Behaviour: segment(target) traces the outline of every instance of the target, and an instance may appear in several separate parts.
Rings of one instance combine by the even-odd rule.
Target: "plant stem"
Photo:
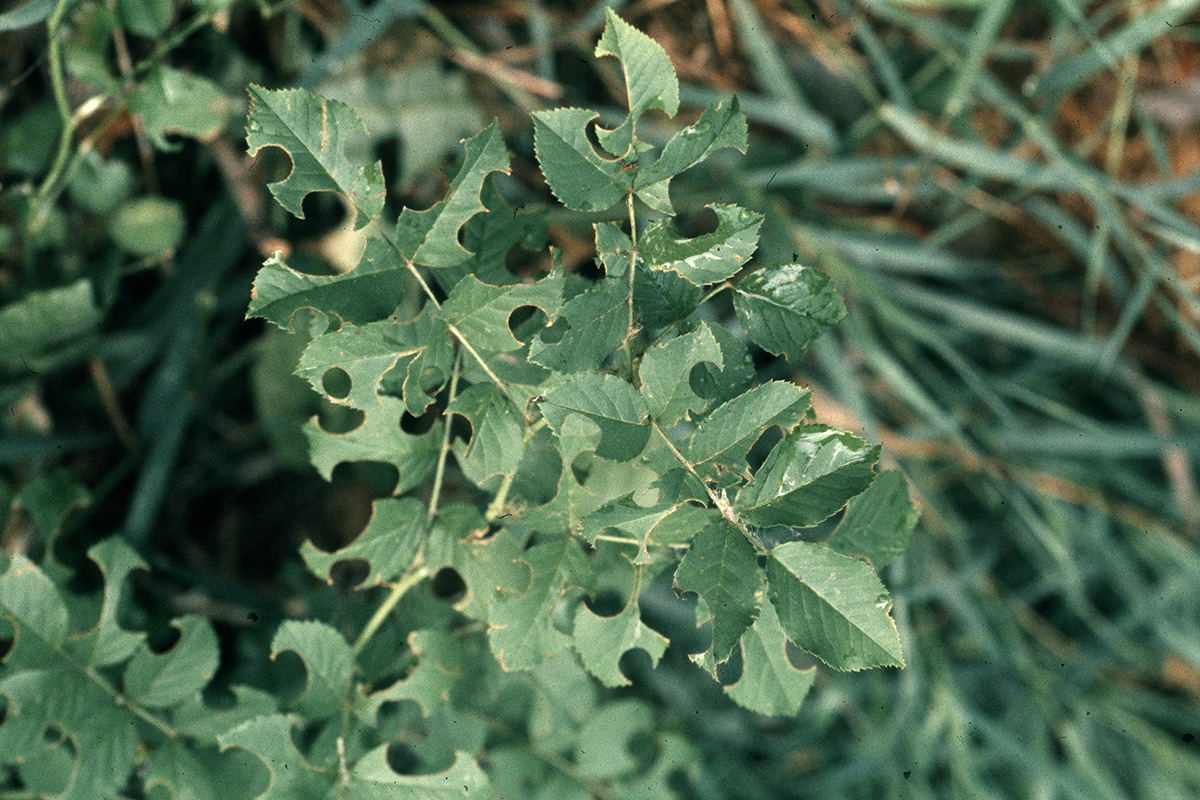
[[[631,344],[635,334],[634,327],[634,293],[635,271],[637,256],[637,234],[634,201],[634,195],[631,191],[627,196],[627,205],[630,230],[631,249],[628,270],[628,314],[627,333],[622,345],[622,350],[625,357],[629,381],[633,382],[633,360]]]
[[[407,592],[427,576],[429,571],[427,565],[421,560],[414,564],[393,587],[386,599],[377,609],[352,647],[355,655],[359,654],[381,626],[387,617]]]

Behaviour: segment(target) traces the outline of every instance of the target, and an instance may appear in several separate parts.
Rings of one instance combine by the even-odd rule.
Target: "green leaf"
[[[336,779],[336,770],[319,771],[307,762],[294,743],[291,729],[298,719],[295,715],[271,714],[252,719],[233,728],[217,738],[222,750],[237,747],[245,750],[260,760],[269,774],[266,791],[256,796],[256,800],[320,800],[327,797]]]
[[[193,753],[189,745],[175,740],[167,740],[151,752],[146,762],[144,780],[147,797],[162,797],[155,789],[160,789],[176,800],[218,800],[222,796],[215,787],[215,773]]]
[[[7,558],[5,571],[0,574],[0,616],[13,626],[13,641],[2,663],[8,668],[40,667],[61,659],[61,648],[70,634],[70,623],[66,606],[58,590],[41,569],[23,555],[15,554]]]
[[[486,775],[472,757],[466,753],[456,752],[454,764],[445,771],[424,775],[399,775],[392,770],[387,761],[387,744],[372,750],[361,758],[350,773],[350,779],[343,797],[347,800],[468,800],[490,796],[490,790]]]
[[[73,639],[69,644],[69,650],[77,658],[93,667],[108,666],[125,661],[144,640],[144,634],[124,630],[117,622],[118,608],[122,599],[122,590],[126,579],[133,571],[147,568],[146,564],[133,548],[117,537],[110,537],[94,545],[88,550],[88,556],[99,568],[104,577],[104,593],[99,620],[92,630]]]
[[[219,664],[218,640],[208,620],[197,615],[187,615],[176,620],[172,624],[180,633],[179,639],[171,649],[161,654],[155,653],[143,644],[126,664],[123,683],[125,695],[133,702],[152,708],[163,708],[179,704],[200,692],[213,677]]]
[[[579,534],[593,546],[603,530],[614,529],[624,533],[638,542],[639,551],[634,560],[635,564],[649,564],[652,560],[648,548],[686,542],[718,512],[712,509],[679,501],[674,498],[645,507],[638,505],[631,493],[615,501],[604,504],[583,519]]]
[[[91,281],[85,278],[65,286],[43,291],[32,292],[0,309],[0,366],[11,371],[41,368],[50,362],[53,352],[96,329],[104,319],[104,310],[95,302]]]
[[[146,196],[132,200],[118,208],[109,225],[109,233],[115,243],[123,250],[131,255],[139,257],[155,257],[174,250],[182,240],[185,230],[185,222],[182,209],[175,200]]]
[[[726,660],[738,640],[754,620],[760,601],[762,578],[753,546],[735,526],[723,519],[712,522],[698,534],[676,570],[675,587],[678,592],[695,592],[703,601],[712,620],[713,639],[712,652],[717,663]]]
[[[206,78],[159,65],[152,70],[140,81],[129,99],[130,111],[141,117],[148,137],[159,150],[172,153],[181,149],[181,144],[169,142],[166,134],[177,134],[203,140],[215,137],[223,129],[229,113],[230,102],[218,86]]]
[[[324,552],[307,541],[301,546],[300,553],[309,569],[319,578],[332,583],[331,570],[334,564],[345,560],[360,559],[368,563],[369,571],[359,588],[369,588],[395,579],[411,565],[419,549],[425,530],[425,507],[413,497],[379,498],[374,501],[371,519],[354,541],[332,553]]]
[[[733,97],[727,102],[707,107],[697,122],[675,134],[667,143],[658,159],[652,164],[637,170],[633,185],[639,199],[655,210],[673,216],[674,211],[669,199],[669,181],[675,176],[707,158],[714,152],[725,147],[732,147],[744,153],[747,147],[747,124],[745,116],[740,109],[737,98]]]
[[[91,502],[91,496],[86,487],[77,481],[68,470],[60,467],[48,472],[41,472],[33,476],[12,499],[33,518],[38,529],[47,540],[54,539],[67,515],[73,508],[85,506]]]
[[[743,341],[721,324],[710,328],[721,349],[723,366],[719,368],[708,362],[702,362],[692,375],[697,394],[721,404],[745,393],[755,381],[756,373],[752,358]],[[688,332],[697,329],[702,323],[681,324],[680,330]],[[675,272],[658,273],[673,277]]]
[[[148,37],[160,37],[170,24],[173,13],[172,0],[117,0],[117,12],[123,27],[133,33]]]
[[[304,89],[271,90],[252,84],[248,88],[250,103],[247,125],[248,154],[253,158],[263,146],[281,147],[292,159],[292,169],[287,178],[269,185],[270,190],[280,204],[297,218],[304,219],[302,202],[310,192],[327,191],[339,193],[348,199],[357,209],[355,228],[362,228],[382,212],[386,191],[380,161],[368,166],[355,166],[346,150],[362,146],[367,138],[366,128],[351,108],[335,101],[328,101]]]
[[[842,554],[867,558],[878,571],[907,550],[911,536],[919,517],[919,511],[910,501],[907,485],[902,475],[893,469],[881,472],[867,490],[851,500],[844,516],[831,537],[825,542],[826,546]]]
[[[553,110],[533,112],[536,156],[541,170],[554,196],[567,208],[577,211],[604,211],[621,201],[630,189],[632,179],[630,175],[622,172],[622,163],[602,158],[596,153],[586,135],[586,126],[599,115],[590,109],[561,108]]]
[[[358,265],[348,273],[334,276],[318,276],[299,273],[289,267],[278,252],[267,260],[257,274],[251,292],[248,317],[260,317],[285,330],[292,330],[292,317],[298,309],[314,309],[337,320],[359,325],[385,318],[394,311],[404,298],[409,279],[403,271],[394,251],[379,239],[370,238]]]
[[[769,427],[778,425],[788,432],[802,420],[809,407],[811,392],[793,384],[780,381],[772,381],[761,385],[717,407],[698,426],[690,442],[689,457],[694,465],[704,466],[701,475],[714,475],[726,469],[739,474],[747,469],[746,458],[750,449],[761,434]]]
[[[635,317],[647,330],[655,330],[683,320],[693,313],[699,305],[703,295],[702,289],[671,270],[651,270],[640,259],[635,270],[634,295]]]
[[[816,668],[797,669],[787,657],[787,640],[773,605],[769,600],[764,600],[755,621],[742,637],[743,666],[741,678],[734,684],[724,687],[726,694],[741,706],[761,714],[792,717],[796,714],[812,685],[816,675]]]
[[[232,706],[221,705],[211,708],[198,693],[176,709],[172,721],[175,728],[185,735],[215,746],[220,735],[245,722],[277,712],[277,702],[274,696],[264,691],[245,686],[235,685],[229,688],[234,697]]]
[[[453,354],[453,344],[448,330],[438,317],[436,309],[430,304],[413,320],[400,322],[390,319],[368,323],[360,327],[346,323],[338,330],[313,339],[302,354],[296,374],[306,379],[314,390],[336,403],[343,403],[362,410],[380,405],[380,383],[386,373],[395,368],[402,368],[404,379],[402,384],[406,408],[415,416],[419,416],[433,399],[425,390],[435,389],[448,380]],[[324,378],[330,369],[344,370],[352,383],[344,397],[331,396],[324,386]]]
[[[457,396],[446,408],[446,413],[458,413],[471,421],[472,435],[469,444],[455,451],[464,474],[478,485],[493,475],[512,475],[520,464],[524,448],[524,417],[509,398],[493,384],[473,384]]]
[[[118,707],[110,694],[80,672],[61,668],[12,671],[0,683],[0,694],[6,698],[4,723],[0,726],[0,763],[15,767],[26,790],[40,797],[52,797],[56,800],[89,800],[112,797],[126,784],[137,757],[139,737],[136,719],[127,711]],[[56,737],[69,740],[69,745],[55,741]],[[14,666],[10,655],[6,665]]]
[[[509,172],[509,157],[497,122],[493,121],[489,127],[465,142],[464,160],[451,184],[446,198],[425,211],[418,212],[405,208],[396,226],[396,245],[403,257],[415,263],[435,268],[455,267],[473,255],[458,242],[459,229],[475,214],[486,211],[481,195],[484,180],[492,172]]]
[[[585,777],[598,780],[611,780],[635,771],[639,764],[632,754],[631,741],[636,734],[653,730],[654,726],[652,707],[644,701],[636,699],[623,699],[604,704],[588,718],[580,734],[580,742],[576,754],[576,765],[580,773]]]
[[[817,524],[843,508],[849,499],[863,492],[874,479],[873,465],[878,458],[881,447],[868,444],[852,434],[820,425],[811,425],[794,430],[777,443],[755,476],[754,481],[739,492],[734,505],[736,511],[749,523],[760,526],[785,525],[795,527],[806,527]]]
[[[147,798],[171,797],[175,800],[219,800],[222,796],[216,787],[216,772],[194,754],[190,745],[176,740],[167,740],[151,752],[146,762],[144,774],[144,784]],[[221,777],[228,780],[227,774]]]
[[[715,212],[718,222],[715,231],[690,239],[678,239],[671,231],[668,219],[655,220],[647,225],[639,244],[639,251],[648,267],[655,270],[672,270],[690,282],[701,286],[725,280],[738,272],[752,256],[758,244],[758,231],[764,219],[762,215],[731,204],[706,205]]]
[[[305,425],[304,432],[309,442],[311,463],[326,480],[330,480],[334,467],[343,462],[364,461],[377,461],[394,465],[400,471],[395,493],[402,494],[420,485],[433,470],[440,447],[442,422],[437,420],[431,429],[424,434],[412,435],[401,430],[400,421],[404,408],[401,402],[395,398],[383,397],[379,408],[365,411],[363,424],[348,433],[332,434],[322,430],[315,417]]]
[[[804,353],[812,342],[828,328],[842,320],[846,312],[841,296],[830,283],[828,276],[816,270],[796,264],[787,264],[764,268],[739,281],[734,298],[734,306],[739,319],[752,340],[765,350],[777,355],[781,354],[794,361]]]
[[[601,436],[596,452],[596,456],[616,461],[630,461],[641,453],[649,439],[650,427],[647,423],[648,410],[644,401],[632,386],[617,376],[592,373],[581,373],[565,377],[546,392],[540,405],[541,411],[552,431],[559,435],[566,417],[573,414],[579,414],[599,427]]]
[[[675,115],[679,107],[678,81],[672,63],[663,48],[654,40],[620,18],[611,8],[607,8],[605,29],[595,49],[595,57],[614,56],[620,60],[628,93],[629,111],[625,121],[613,131],[597,128],[597,138],[603,148],[615,156],[624,156],[632,149],[635,138],[634,130],[637,120],[649,109],[661,109],[671,118]]]
[[[710,362],[720,369],[723,365],[722,353],[715,337],[707,325],[703,323],[697,330],[647,350],[643,355],[639,369],[641,392],[651,416],[664,430],[672,427],[690,411],[701,412],[707,408],[708,401],[695,394],[691,387],[690,376],[694,367],[701,362]]]
[[[516,309],[523,306],[535,306],[553,318],[561,306],[565,280],[562,270],[556,270],[536,282],[502,286],[493,286],[480,281],[472,275],[467,275],[455,287],[440,310],[444,320],[453,326],[476,347],[496,352],[507,352],[519,349],[524,345],[513,336],[509,326],[509,318]]]
[[[367,697],[367,716],[373,720],[384,703],[411,700],[421,706],[423,716],[427,716],[450,701],[450,692],[464,675],[464,648],[454,635],[444,630],[432,629],[414,630],[408,637],[408,644],[417,661],[407,676],[388,687]]]
[[[281,624],[272,641],[271,648],[272,660],[285,651],[295,652],[304,664],[306,672],[305,689],[295,703],[295,709],[309,719],[323,719],[339,715],[346,704],[354,670],[354,656],[349,645],[341,634],[325,623],[314,620],[307,621],[287,620]]]
[[[596,614],[585,606],[581,606],[575,617],[573,641],[575,648],[588,671],[609,688],[631,685],[620,669],[619,662],[624,653],[633,649],[642,649],[649,655],[652,666],[657,666],[670,640],[646,625],[641,619],[639,599],[636,588],[622,611],[613,616],[605,617]]]
[[[778,545],[767,559],[767,573],[771,596],[782,627],[790,641],[836,669],[852,672],[876,666],[904,666],[897,628],[889,613],[891,600],[872,567],[861,560],[841,555],[823,546],[800,541]]]
[[[592,572],[590,565],[577,540],[568,536],[560,535],[551,540],[534,546],[522,554],[521,560],[528,565],[530,572],[528,585],[515,591],[498,586],[489,611],[489,641],[492,651],[505,670],[530,669],[569,647],[570,640],[554,623],[560,612],[560,604],[569,603],[568,594],[574,588],[588,589]]]
[[[617,280],[605,279],[594,284],[581,294],[564,304],[556,321],[530,342],[529,360],[556,371],[577,373],[596,370],[614,350],[620,346],[628,331],[628,289]],[[547,340],[550,333],[566,329],[557,341]]]

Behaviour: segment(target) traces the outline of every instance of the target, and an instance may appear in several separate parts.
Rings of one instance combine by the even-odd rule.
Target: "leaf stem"
[[[740,520],[723,491],[718,495],[697,472],[694,465],[683,456],[656,422],[651,419],[651,425],[663,440],[674,457],[691,475],[697,479],[714,505],[726,520],[737,528],[751,543],[760,555],[766,555],[769,551],[759,538]]]
[[[43,207],[50,193],[61,177],[69,157],[76,124],[66,95],[62,51],[62,41],[58,31],[71,0],[58,0],[47,22],[48,56],[52,93],[62,126],[59,141],[51,167],[33,199],[26,227],[27,232],[31,232],[41,224],[44,214]]]
[[[421,560],[411,567],[392,588],[388,596],[375,612],[361,633],[353,646],[353,654],[358,655],[378,630],[391,612],[408,591],[423,580],[429,573],[428,566]]]
[[[634,327],[634,294],[635,270],[638,250],[634,195],[632,191],[626,195],[631,240],[630,259],[628,270],[628,314],[627,333],[622,344],[622,350],[625,357],[629,382],[633,382],[633,360],[631,344],[635,334]]]
[[[443,484],[446,459],[449,449],[449,443],[451,432],[450,417],[448,414],[445,422],[442,442],[436,467],[433,485],[427,511],[426,530],[426,539],[431,528],[438,509],[441,491]],[[456,395],[460,371],[461,354],[456,354],[448,394],[448,402],[453,402]],[[425,548],[423,540],[422,550]]]

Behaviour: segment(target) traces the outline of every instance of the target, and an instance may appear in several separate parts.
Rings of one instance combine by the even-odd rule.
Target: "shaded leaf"
[[[628,328],[628,289],[616,280],[606,279],[595,283],[585,291],[564,304],[554,325],[529,342],[529,360],[556,371],[575,373],[596,370],[625,339]],[[548,341],[548,333],[565,326],[565,331],[558,341]]]
[[[707,407],[708,401],[696,395],[691,388],[690,377],[693,367],[702,362],[713,363],[719,370],[723,365],[722,353],[715,337],[707,325],[702,323],[696,330],[648,350],[643,354],[638,373],[641,383],[641,393],[652,417],[664,429],[671,428],[690,411],[701,412]]]
[[[552,431],[559,435],[566,417],[577,413],[599,427],[601,440],[596,448],[596,456],[617,461],[629,461],[641,453],[649,439],[648,410],[644,401],[634,388],[621,378],[608,374],[583,373],[565,377],[546,392],[540,408]]]
[[[305,689],[295,703],[295,709],[310,719],[322,719],[340,714],[347,700],[354,669],[354,656],[349,645],[341,634],[325,623],[314,620],[286,620],[280,626],[272,640],[271,649],[272,660],[283,651],[294,651],[304,664],[306,675]]]
[[[182,146],[167,139],[166,134],[177,134],[203,140],[213,138],[223,129],[230,110],[230,102],[218,86],[206,78],[159,65],[153,69],[140,81],[129,99],[130,110],[142,118],[147,135],[158,149],[167,152],[178,151]]]
[[[707,467],[701,474],[715,474],[724,468],[740,473],[746,469],[746,456],[758,437],[769,427],[777,425],[788,431],[801,421],[809,407],[811,392],[793,384],[780,381],[772,381],[761,385],[717,407],[698,426],[690,442],[689,456],[693,464]]]
[[[767,573],[771,596],[783,630],[792,642],[836,669],[852,671],[875,667],[904,665],[897,628],[889,614],[891,599],[872,567],[861,560],[841,555],[823,546],[800,541],[778,545],[767,559]]]
[[[269,774],[267,789],[255,800],[316,800],[326,797],[336,778],[336,771],[319,771],[307,762],[294,743],[291,730],[298,719],[295,715],[269,714],[243,723],[219,736],[218,740],[222,751],[236,746],[247,751],[260,760]]]
[[[199,693],[213,677],[219,664],[218,640],[212,626],[206,618],[195,615],[187,615],[176,620],[172,624],[179,632],[179,639],[172,648],[161,654],[155,653],[143,644],[125,666],[123,684],[126,697],[139,704],[155,708],[173,706]]]
[[[392,685],[366,698],[368,718],[374,720],[383,703],[411,700],[419,704],[425,717],[449,701],[451,690],[463,675],[463,645],[450,632],[434,629],[422,629],[411,632],[408,637],[409,647],[417,658],[417,663],[405,677]]]
[[[919,512],[910,500],[907,485],[902,475],[895,470],[885,470],[879,474],[869,488],[849,502],[846,513],[830,538],[825,542],[826,546],[844,555],[866,557],[878,571],[907,550],[911,536],[919,517]]]
[[[519,349],[524,345],[513,336],[509,326],[509,318],[516,309],[523,306],[535,306],[551,317],[558,313],[562,300],[564,277],[560,269],[555,271],[538,281],[504,286],[493,286],[480,281],[472,275],[467,275],[460,281],[442,306],[441,313],[447,323],[455,326],[475,347],[498,352],[505,352]]]
[[[717,663],[726,660],[738,640],[753,621],[758,609],[762,578],[753,546],[735,526],[723,519],[712,522],[698,534],[676,570],[675,587],[678,592],[695,592],[703,601],[712,619],[713,638],[712,653]]]
[[[444,771],[426,775],[401,775],[392,770],[387,761],[387,744],[372,750],[361,758],[350,773],[350,779],[343,796],[348,800],[467,800],[489,796],[489,784],[486,776],[473,758],[466,753],[456,752],[453,766]]]

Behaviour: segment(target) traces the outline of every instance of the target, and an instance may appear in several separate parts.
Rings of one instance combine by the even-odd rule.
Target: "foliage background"
[[[685,114],[735,91],[752,124],[749,156],[725,152],[675,182],[684,215],[723,200],[768,212],[761,251],[777,260],[800,259],[829,273],[847,298],[848,320],[822,339],[795,373],[783,360],[763,367],[813,386],[818,418],[884,443],[884,464],[902,468],[923,511],[912,549],[886,574],[910,667],[901,672],[822,676],[796,720],[765,719],[738,710],[673,647],[658,670],[641,669],[634,690],[703,751],[704,770],[685,787],[695,797],[1191,797],[1200,792],[1200,514],[1193,461],[1200,455],[1200,204],[1198,2],[782,2],[647,2],[615,5],[665,47],[681,76]],[[194,3],[77,2],[52,40],[45,25],[0,25],[0,469],[4,550],[26,552],[56,529],[62,558],[77,566],[87,545],[115,531],[140,550],[154,569],[136,580],[128,623],[166,641],[168,617],[198,612],[215,622],[223,651],[218,680],[270,684],[269,639],[281,618],[336,617],[353,574],[328,589],[311,584],[295,554],[306,539],[329,549],[356,536],[384,479],[367,469],[340,469],[328,485],[308,469],[298,425],[319,406],[292,370],[302,342],[243,319],[251,280],[263,257],[282,247],[316,272],[352,265],[357,244],[337,202],[310,197],[303,222],[267,202],[261,186],[287,166],[276,154],[244,158],[245,83],[308,87],[351,104],[366,121],[392,190],[417,209],[440,197],[456,143],[496,116],[515,159],[509,195],[536,206],[547,194],[532,178],[532,136],[525,110],[567,104],[617,109],[621,101],[616,73],[589,56],[604,10],[591,2],[422,3],[415,0]],[[551,237],[573,269],[590,259],[589,231],[551,216]],[[72,120],[70,170],[55,170],[63,120]],[[56,94],[51,42],[66,66]]]

